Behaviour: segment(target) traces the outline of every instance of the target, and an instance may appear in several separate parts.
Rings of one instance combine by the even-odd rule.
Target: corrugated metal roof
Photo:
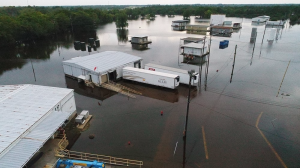
[[[29,133],[18,141],[18,143],[9,150],[4,156],[0,158],[0,167],[2,168],[9,167],[16,168],[20,168],[24,166],[31,158],[44,144],[53,134],[64,122],[71,114],[71,113],[64,112],[58,111],[54,111],[44,120],[39,124]]]
[[[35,127],[45,119],[46,119],[52,110],[52,108],[58,104],[59,102],[73,91],[72,89],[59,88],[34,85],[1,85],[0,88],[0,154],[1,158],[7,151],[9,152],[14,145],[18,145],[18,141],[25,136],[30,132],[35,130],[34,126]],[[61,119],[65,120],[66,118],[62,116],[57,116],[57,119]],[[44,127],[43,132],[48,131],[48,127]],[[45,133],[40,133],[41,135]]]
[[[83,57],[76,57],[70,60],[64,61],[63,60],[63,64],[68,65],[75,67],[86,69],[90,71],[94,71],[100,73],[107,72],[116,68],[132,62],[136,62],[137,61],[142,60],[142,58],[128,54],[122,52],[114,51],[107,51]]]

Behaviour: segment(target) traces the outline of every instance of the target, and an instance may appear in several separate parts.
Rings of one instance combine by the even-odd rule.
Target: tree
[[[116,15],[116,19],[115,24],[116,22],[116,27],[118,28],[125,29],[123,28],[128,27],[127,19],[128,20],[126,13],[122,12],[121,12]]]
[[[185,10],[183,13],[183,17],[185,20],[189,20],[190,19],[190,15],[191,15],[189,10]]]

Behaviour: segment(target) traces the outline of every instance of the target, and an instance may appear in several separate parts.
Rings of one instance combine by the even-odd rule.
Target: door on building
[[[109,80],[111,81],[115,81],[117,78],[117,74],[116,70],[109,72]]]
[[[105,75],[101,75],[101,84],[107,82],[108,81],[107,74],[103,74]]]
[[[139,60],[138,62],[134,62],[134,67],[137,68],[141,68],[141,62]]]

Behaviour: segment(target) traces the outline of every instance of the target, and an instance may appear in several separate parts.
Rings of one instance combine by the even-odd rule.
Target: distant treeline
[[[137,7],[107,6],[107,8],[104,6],[83,7],[30,7],[4,7],[0,8],[0,46],[4,46],[21,42],[29,41],[33,39],[39,39],[53,35],[72,31],[73,32],[80,32],[94,30],[99,24],[103,24],[117,20],[116,18],[125,14],[128,19],[136,19],[140,16],[169,15],[184,15],[186,18],[192,15],[197,16],[201,16],[204,18],[209,18],[211,14],[226,14],[227,17],[241,17],[250,18],[262,15],[269,15],[272,20],[277,20],[290,18],[291,22],[298,22],[300,15],[300,5],[279,5],[261,6],[245,5],[235,6],[231,5],[219,6],[211,6],[207,5],[203,6],[195,5],[155,5],[151,6]]]

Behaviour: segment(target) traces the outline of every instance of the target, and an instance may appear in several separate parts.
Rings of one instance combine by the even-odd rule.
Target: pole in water
[[[163,116],[163,111],[161,111],[161,116]]]
[[[232,67],[232,71],[230,80],[230,84],[232,81],[233,74],[235,62],[236,54],[237,44],[235,47],[234,59]]]
[[[31,59],[30,60],[32,67],[33,72],[35,81],[36,83],[36,78],[34,69]]]

